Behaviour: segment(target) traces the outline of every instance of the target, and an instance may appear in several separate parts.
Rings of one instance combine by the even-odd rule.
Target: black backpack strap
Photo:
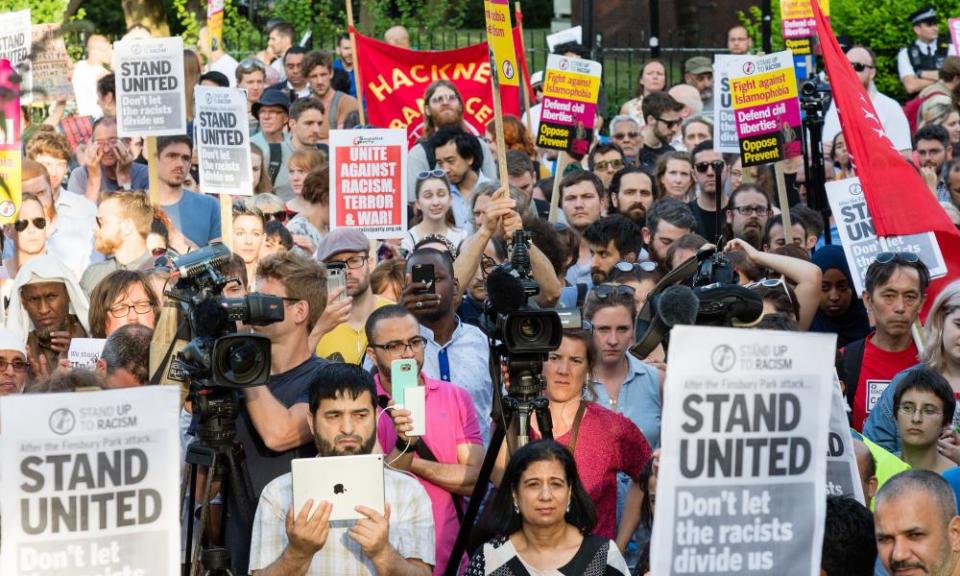
[[[268,174],[270,178],[271,184],[274,184],[279,173],[282,163],[282,148],[280,143],[268,143],[270,155],[268,170]]]
[[[428,139],[421,140],[421,145],[424,151],[426,158],[427,162],[428,170],[433,170],[436,163],[435,149]]]
[[[842,349],[843,363],[846,378],[845,383],[845,394],[848,405],[853,408],[857,390],[859,385],[859,380],[865,348],[866,339],[862,339],[850,343]]]

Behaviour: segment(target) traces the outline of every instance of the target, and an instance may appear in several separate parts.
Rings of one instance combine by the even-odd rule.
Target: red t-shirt
[[[918,352],[912,340],[908,349],[898,352],[888,352],[880,349],[873,344],[871,335],[866,338],[863,357],[853,405],[853,425],[856,430],[861,431],[866,420],[875,405],[896,374],[918,363]]]

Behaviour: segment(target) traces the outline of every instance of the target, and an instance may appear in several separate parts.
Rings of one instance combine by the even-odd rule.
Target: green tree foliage
[[[0,0],[0,13],[13,11],[17,11],[28,8],[31,10],[31,19],[34,24],[49,23],[58,23],[63,21],[65,12],[68,4],[68,0]]]

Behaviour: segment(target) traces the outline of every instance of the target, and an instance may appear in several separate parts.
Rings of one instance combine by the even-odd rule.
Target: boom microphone
[[[487,275],[486,290],[490,308],[499,314],[509,314],[521,308],[525,303],[527,298],[522,279],[509,262],[496,267]]]
[[[232,254],[228,247],[221,243],[212,243],[205,247],[174,258],[171,262],[173,273],[182,279],[188,278],[211,267],[217,268],[231,261]]]
[[[696,323],[700,303],[699,299],[692,289],[686,286],[676,285],[667,288],[657,296],[656,309],[661,321],[669,328],[679,325],[692,325]]]

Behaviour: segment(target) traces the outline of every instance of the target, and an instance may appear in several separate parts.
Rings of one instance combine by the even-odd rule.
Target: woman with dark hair
[[[822,271],[820,304],[810,328],[811,332],[832,333],[837,334],[837,347],[841,348],[852,342],[865,338],[870,330],[869,319],[863,304],[854,292],[854,285],[850,270],[843,250],[839,245],[827,245],[817,250],[812,260]]]
[[[501,484],[475,533],[478,543],[483,543],[475,553],[467,570],[467,576],[482,576],[495,573],[499,576],[528,576],[534,574],[565,574],[628,575],[630,570],[614,542],[591,533],[597,519],[593,504],[579,478],[575,461],[567,447],[551,440],[541,440],[530,443],[516,451],[507,466]]]
[[[622,104],[620,115],[629,115],[638,121],[642,128],[646,120],[642,112],[643,97],[653,92],[663,91],[667,90],[667,77],[665,64],[660,59],[651,59],[644,64],[637,78],[636,97]]]

